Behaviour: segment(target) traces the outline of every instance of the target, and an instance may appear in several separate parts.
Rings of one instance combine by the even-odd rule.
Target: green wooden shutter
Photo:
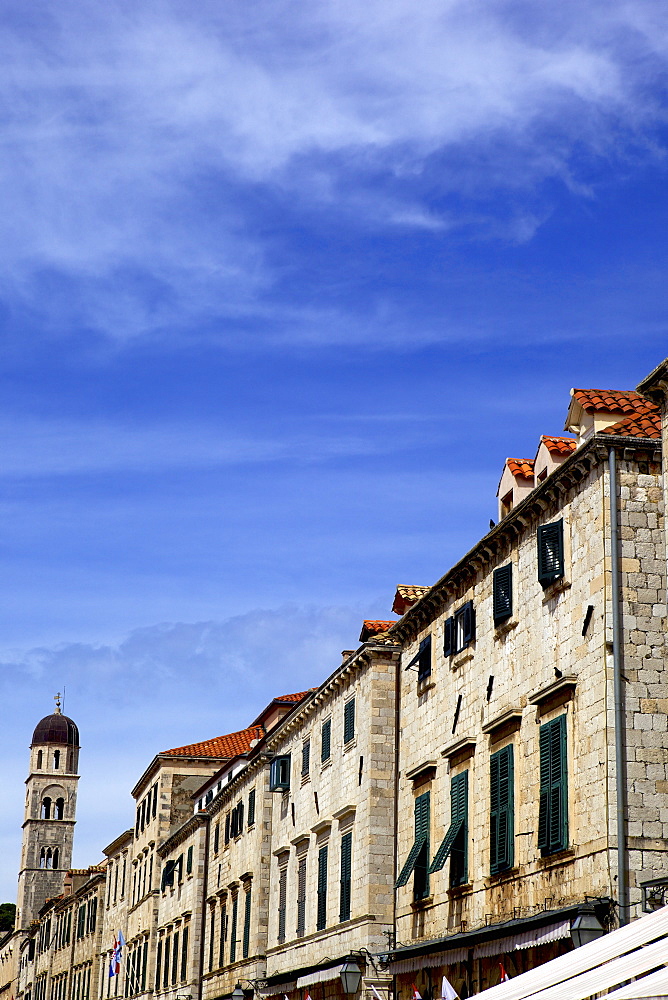
[[[430,846],[430,792],[426,792],[416,798],[415,805],[415,828],[416,842],[420,840],[421,846],[414,865],[414,899],[425,899],[429,894],[429,868]]]
[[[190,845],[187,852],[186,869],[186,873],[191,875],[193,868],[193,847],[194,846]]]
[[[457,851],[457,864],[453,879],[453,867],[451,863],[451,883],[456,884],[462,884],[466,881],[467,873],[467,849],[468,831],[467,826],[468,804],[468,770],[452,777],[450,794],[451,802],[451,816],[450,825],[430,867],[430,872],[434,873],[442,869],[448,857]]]
[[[418,656],[418,681],[422,681],[432,674],[432,638],[430,634],[420,642]]]
[[[236,962],[237,932],[238,910],[238,894],[235,894],[233,898],[230,949],[230,963]]]
[[[183,931],[182,943],[181,964],[180,976],[181,982],[185,982],[187,978],[188,939],[189,937],[189,925],[185,924]],[[223,940],[223,922],[221,919],[221,944]],[[222,959],[221,957],[220,965],[222,966]]]
[[[306,894],[306,866],[307,860],[305,856],[299,860],[298,867],[297,911],[297,924],[296,933],[298,937],[302,937],[305,932]]]
[[[251,915],[251,888],[249,887],[245,894],[245,910],[244,919],[243,942],[242,954],[244,958],[248,958],[250,949],[250,937]]]
[[[539,526],[537,533],[538,579],[544,587],[564,575],[563,519],[548,524]]]
[[[513,609],[512,600],[512,564],[510,563],[505,566],[495,569],[493,575],[493,616],[494,624],[496,625],[510,617]]]
[[[220,969],[225,965],[224,959],[227,920],[227,909],[226,904],[223,904],[221,909],[219,943],[219,958],[218,963]],[[187,934],[187,925],[183,934]],[[185,955],[183,961],[186,962]],[[183,974],[181,978],[185,978]]]
[[[464,647],[475,640],[475,610],[472,601],[468,601],[462,610],[463,620],[463,634],[462,639]]]
[[[309,774],[310,768],[310,739],[306,739],[302,745],[302,755],[301,776],[306,778]]]
[[[252,789],[249,793],[248,804],[248,813],[247,824],[250,828],[250,826],[254,825],[255,821],[256,790]]]
[[[451,617],[444,622],[444,641],[443,652],[445,656],[451,656],[454,651],[454,638],[453,633],[454,631],[453,618]]]
[[[513,746],[509,745],[491,756],[490,761],[490,871],[494,873],[504,870],[512,866],[514,858],[514,812],[513,789]]]
[[[327,880],[328,858],[328,846],[325,845],[319,849],[318,860],[317,908],[317,930],[322,930],[326,927],[327,921]]]
[[[414,842],[406,861],[399,875],[395,884],[395,888],[401,887],[406,885],[414,869],[419,856],[424,844],[424,841],[428,831],[428,818],[426,830],[424,829],[423,820],[423,813],[422,796],[418,796],[414,802],[414,814],[415,836]]]
[[[287,865],[282,865],[279,870],[279,896],[278,919],[278,943],[284,943],[286,934],[286,915],[287,893]]]
[[[331,753],[331,719],[327,719],[322,725],[321,740],[321,762],[323,763],[330,759]]]
[[[348,832],[342,836],[341,841],[340,872],[340,907],[339,920],[342,922],[350,919],[351,911],[351,877],[352,832]]]
[[[355,699],[351,698],[345,705],[344,710],[344,744],[349,742],[354,738],[355,732]]]
[[[567,808],[567,764],[566,741],[566,716],[562,715],[540,727],[540,796],[538,846],[544,855],[566,848],[568,841]]]

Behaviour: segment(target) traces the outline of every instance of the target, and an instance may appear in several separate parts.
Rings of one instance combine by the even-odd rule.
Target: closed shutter
[[[185,982],[187,978],[188,947],[189,931],[189,925],[185,924],[183,931],[181,955],[181,961],[180,978],[181,982]],[[223,940],[223,925],[221,921],[221,929],[220,933],[221,937],[221,943]],[[222,958],[220,964],[222,966]]]
[[[163,983],[162,984],[165,990],[168,986],[168,981],[170,958],[170,953],[171,937],[168,935],[165,940],[164,949]]]
[[[493,571],[493,616],[494,624],[496,625],[510,617],[512,613],[512,564],[510,563]]]
[[[321,742],[321,762],[323,763],[330,759],[331,753],[331,719],[327,719],[322,725]]]
[[[220,831],[219,824],[216,824],[214,831],[214,853],[217,853],[219,849],[219,841]]]
[[[173,938],[172,963],[172,971],[171,982],[173,986],[177,983],[178,970],[179,966],[179,944],[180,936],[179,931],[175,931]]]
[[[278,943],[284,943],[286,934],[286,914],[287,892],[287,866],[282,866],[279,870],[279,897],[278,920]]]
[[[444,641],[443,652],[445,656],[451,656],[454,651],[454,638],[453,634],[454,630],[454,625],[453,618],[451,617],[444,622]]]
[[[302,745],[302,758],[301,775],[303,778],[309,776],[310,764],[310,740],[307,739]]]
[[[537,534],[538,578],[540,583],[545,587],[564,575],[563,518],[562,520],[539,526]]]
[[[567,808],[566,716],[563,715],[540,727],[540,794],[538,840],[538,846],[544,855],[566,848],[568,841]]]
[[[232,914],[230,949],[230,963],[236,962],[237,931],[238,913],[238,895],[234,895],[233,899]]]
[[[355,699],[351,698],[345,705],[344,710],[344,744],[349,742],[354,738],[355,732]]]
[[[249,887],[246,892],[245,897],[244,932],[243,930],[243,958],[248,958],[250,949],[251,906],[251,888]]]
[[[255,813],[256,793],[255,789],[252,789],[249,794],[248,803],[248,815],[247,824],[250,828],[255,822]]]
[[[193,846],[189,846],[187,853],[186,868],[186,873],[191,875],[193,868]]]
[[[318,856],[318,875],[317,898],[317,930],[323,930],[327,924],[327,880],[328,858],[328,846],[326,845],[320,848]]]
[[[352,832],[348,832],[342,836],[341,840],[340,877],[340,911],[339,918],[340,922],[350,919],[351,911],[351,879],[352,871],[351,866],[352,856]]]
[[[466,646],[475,640],[475,610],[472,601],[468,601],[462,610],[463,620],[463,635],[462,637],[463,645]]]
[[[490,868],[492,874],[512,867],[514,857],[514,833],[513,746],[509,745],[491,756],[490,761]]]
[[[224,961],[225,943],[227,927],[227,908],[224,902],[221,908],[219,944],[219,960],[218,964],[221,969],[224,965]]]
[[[215,931],[215,910],[212,906],[210,913],[209,947],[208,962],[208,972],[212,971],[214,962]]]
[[[305,932],[306,900],[306,866],[307,860],[305,856],[299,859],[298,868],[297,911],[297,925],[296,932],[298,937],[302,937]]]

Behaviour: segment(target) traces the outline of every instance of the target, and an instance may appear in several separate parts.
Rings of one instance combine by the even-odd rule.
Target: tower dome
[[[79,747],[79,736],[78,727],[69,717],[62,715],[60,705],[60,693],[55,697],[56,708],[54,713],[42,719],[37,725],[34,731],[31,745],[49,743],[61,744],[72,747]]]

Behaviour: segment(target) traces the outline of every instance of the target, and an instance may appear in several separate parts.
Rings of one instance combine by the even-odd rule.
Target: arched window
[[[52,802],[51,798],[47,796],[42,800],[41,819],[51,819],[51,808]]]
[[[50,847],[46,849],[46,869],[52,869],[53,865],[52,851]]]
[[[54,769],[59,769],[60,763],[60,758],[61,750],[54,750],[53,757],[54,765],[53,763]]]
[[[53,862],[52,867],[57,870],[59,861],[59,849],[54,847],[53,854]]]
[[[40,869],[44,869],[46,866],[46,849],[42,846],[40,854]]]
[[[43,754],[43,750],[39,750],[37,754],[37,762],[36,766],[38,770],[42,769]]]
[[[64,799],[61,797],[56,800],[54,818],[58,820],[63,819],[64,815]]]

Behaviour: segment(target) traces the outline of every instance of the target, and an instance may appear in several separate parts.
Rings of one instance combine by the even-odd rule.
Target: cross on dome
[[[61,715],[61,697],[62,697],[59,691],[54,698],[56,705],[54,714]]]

